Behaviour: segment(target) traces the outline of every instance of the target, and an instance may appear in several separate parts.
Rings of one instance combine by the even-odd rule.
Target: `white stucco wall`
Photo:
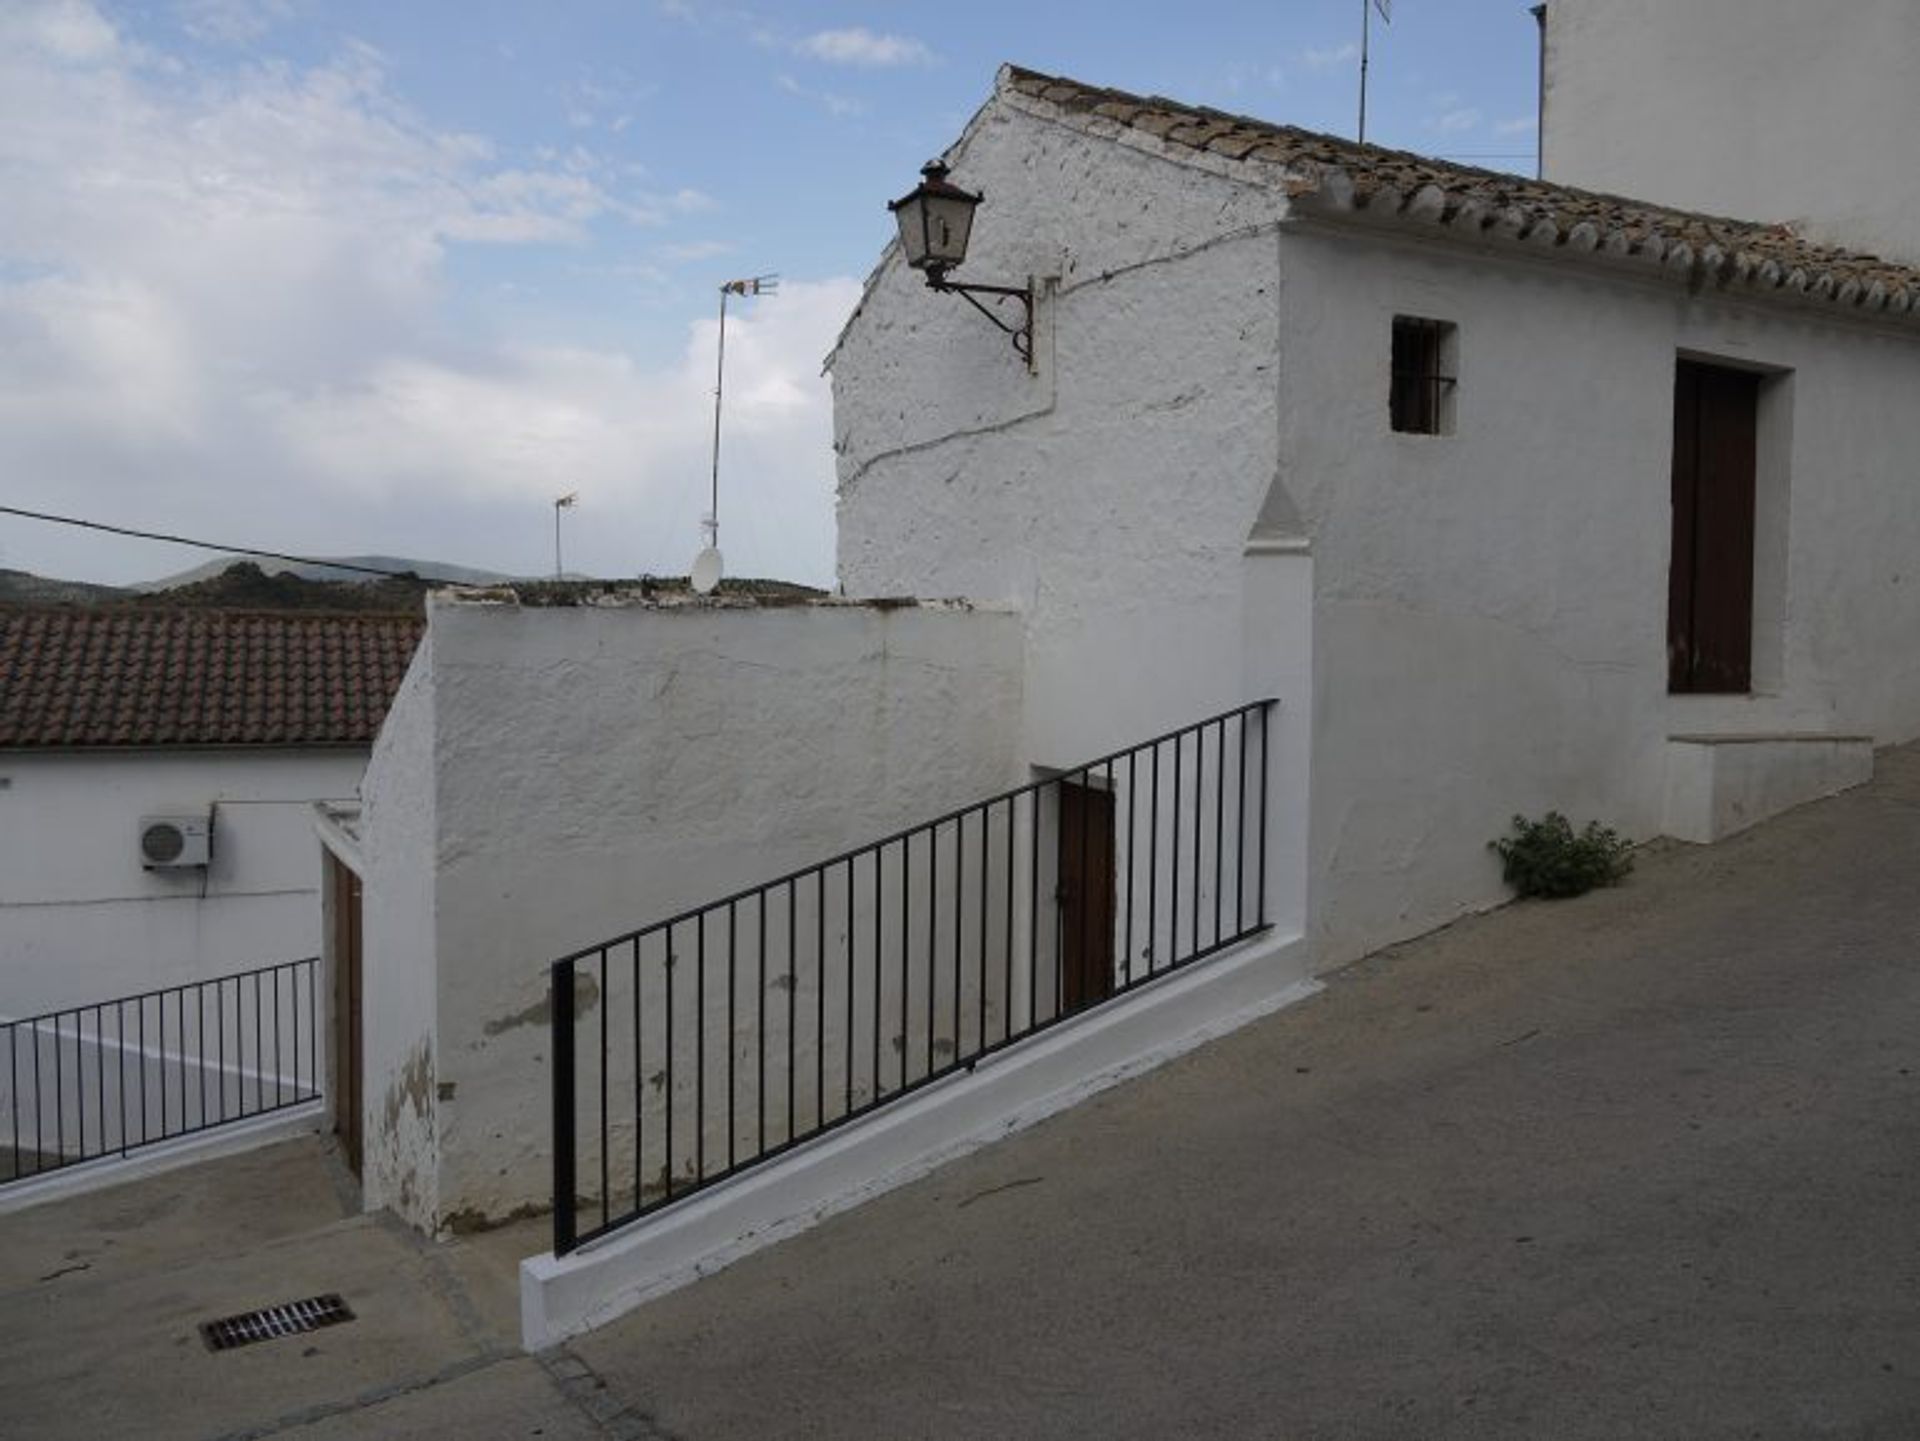
[[[1549,0],[1543,164],[1547,179],[1706,212],[1801,224],[1811,236],[1920,263],[1920,166],[1913,158],[1912,136],[1920,129],[1920,0],[1850,0],[1842,7],[1788,0]]]
[[[438,975],[431,1002],[409,992],[392,1042],[368,1042],[369,1132],[405,1131],[437,1156],[431,1215],[415,1204],[408,1218],[432,1230],[494,1219],[550,1201],[547,966],[555,958],[1025,780],[1019,757],[1021,638],[1014,617],[966,607],[844,605],[533,608],[435,599],[428,634],[369,768],[366,811],[368,1001],[419,976]],[[418,1077],[406,1069],[424,1039],[431,1060]],[[401,1098],[391,1116],[381,1088]]]
[[[319,954],[318,856],[310,815],[314,800],[352,798],[367,754],[358,750],[128,751],[81,753],[0,752],[0,1016],[20,1017],[63,1006],[99,1001]],[[140,864],[136,826],[143,815],[209,812],[214,815],[214,853],[207,870],[147,871]]]
[[[1081,135],[1002,99],[989,104],[951,155],[955,182],[986,193],[961,279],[1018,283],[1031,274],[1059,279],[1040,304],[1037,375],[1029,376],[994,329],[956,298],[932,294],[890,249],[832,362],[839,489],[839,573],[849,595],[958,594],[1015,604],[1027,622],[1027,747],[1036,763],[1069,764],[1249,700],[1236,627],[1243,544],[1276,471],[1277,221],[1286,206],[1278,194]]]
[[[1282,395],[1287,484],[1313,538],[1316,573],[1314,849],[1318,960],[1343,959],[1503,895],[1484,844],[1517,812],[1596,817],[1639,839],[1661,830],[1667,735],[1681,733],[1863,733],[1886,745],[1920,735],[1920,595],[1912,582],[1920,525],[1899,419],[1920,387],[1920,332],[1835,323],[1810,311],[1770,310],[1542,262],[1503,259],[1361,234],[1300,232],[1286,244]],[[1674,361],[1680,352],[1776,371],[1762,392],[1754,695],[1732,697],[1667,695],[1666,627]],[[1456,433],[1438,437],[1393,434],[1387,416],[1390,323],[1396,312],[1446,320],[1460,327]]]
[[[1848,323],[1820,309],[1738,303],[1606,267],[1283,218],[1283,204],[1204,169],[1145,156],[1142,141],[1089,139],[1006,97],[992,102],[955,152],[955,179],[989,194],[975,225],[982,279],[1016,274],[1068,234],[1089,251],[1048,309],[1040,377],[1026,380],[964,306],[923,292],[890,254],[833,362],[841,486],[841,573],[850,592],[940,588],[1013,598],[1028,620],[1029,743],[1041,754],[1124,740],[1291,677],[1306,723],[1282,743],[1311,749],[1311,839],[1297,837],[1305,878],[1277,877],[1312,909],[1315,965],[1327,967],[1504,897],[1488,844],[1514,814],[1556,808],[1646,837],[1662,825],[1666,736],[1676,733],[1861,733],[1888,745],[1920,734],[1920,661],[1908,641],[1920,619],[1910,568],[1920,532],[1898,426],[1920,384],[1920,338],[1911,327]],[[1668,697],[1665,660],[1673,368],[1679,353],[1762,369],[1754,696]],[[1457,432],[1444,438],[1393,434],[1387,413],[1391,320],[1399,312],[1459,325]],[[1285,582],[1256,570],[1249,534],[1300,558]],[[1258,215],[1283,220],[1278,233],[1237,233]]]
[[[419,1228],[433,1230],[438,1206],[435,1087],[439,980],[435,972],[436,922],[438,913],[436,744],[435,633],[431,626],[422,637],[376,741],[363,784],[359,823],[362,888],[362,1175],[364,1204],[371,1210],[385,1205]]]

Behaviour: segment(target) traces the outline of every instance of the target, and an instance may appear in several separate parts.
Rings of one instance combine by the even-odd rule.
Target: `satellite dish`
[[[711,594],[718,587],[724,572],[722,553],[716,548],[709,546],[701,551],[694,560],[691,568],[690,581],[693,591],[701,595]]]

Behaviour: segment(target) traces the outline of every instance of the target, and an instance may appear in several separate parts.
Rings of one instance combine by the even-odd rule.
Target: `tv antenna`
[[[772,295],[777,291],[777,273],[727,281],[720,288],[719,325],[716,367],[715,405],[712,450],[710,508],[702,521],[704,547],[695,560],[690,573],[690,583],[697,594],[710,594],[718,585],[724,570],[719,544],[718,491],[724,381],[725,332],[729,296],[752,297]]]

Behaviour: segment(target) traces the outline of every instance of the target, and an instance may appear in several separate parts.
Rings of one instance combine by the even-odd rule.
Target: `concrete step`
[[[1866,783],[1873,776],[1874,762],[1872,737],[1813,733],[1758,733],[1750,734],[1689,734],[1669,736],[1666,752],[1665,834],[1699,844],[1716,841],[1799,805]]]

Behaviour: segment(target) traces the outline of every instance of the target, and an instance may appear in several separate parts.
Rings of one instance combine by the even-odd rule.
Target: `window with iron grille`
[[[1456,378],[1457,327],[1450,322],[1406,316],[1394,316],[1392,330],[1390,412],[1392,430],[1403,433],[1439,435],[1452,433]]]

